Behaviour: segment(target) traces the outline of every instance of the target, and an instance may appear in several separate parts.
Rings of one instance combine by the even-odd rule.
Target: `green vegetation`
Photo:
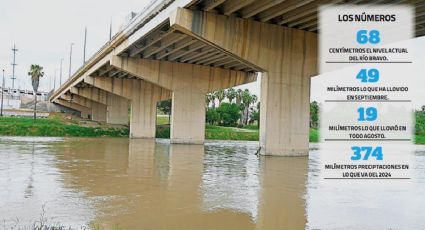
[[[309,141],[315,143],[319,141],[319,133],[317,129],[315,129],[311,128],[309,134]]]
[[[128,136],[129,130],[126,128],[95,127],[87,127],[76,124],[66,122],[57,117],[36,120],[29,118],[4,117],[0,117],[0,134],[7,136],[56,136],[60,137],[64,136],[85,137],[100,137],[104,136],[117,137],[121,137]]]
[[[210,118],[208,116],[207,119],[211,121],[210,124],[218,124],[222,126],[227,126],[227,127],[231,126],[233,127],[237,126],[237,122],[240,116],[239,111],[239,106],[233,103],[232,104],[228,103],[221,103],[219,107],[216,109],[209,109],[209,110],[207,114],[208,115],[212,113],[213,115],[215,110],[217,115],[218,113],[218,116]]]
[[[169,124],[169,120],[168,116],[166,116],[158,115],[157,117],[156,124],[159,125],[167,125]]]
[[[234,88],[230,88],[226,90],[219,90],[213,93],[207,94],[205,98],[207,112],[206,115],[206,120],[208,124],[213,125],[217,124],[223,126],[242,127],[259,121],[259,104],[257,96],[253,94],[247,89],[243,90],[241,89],[235,90]],[[216,103],[218,100],[218,107],[216,107]]]
[[[0,135],[9,136],[37,136],[78,137],[100,137],[104,136],[113,137],[127,137],[129,133],[128,128],[122,127],[101,127],[103,126],[89,127],[80,125],[78,121],[74,120],[65,121],[58,116],[54,116],[49,118],[33,120],[32,118],[0,117]],[[241,140],[258,141],[259,137],[259,129],[257,125],[247,125],[242,128],[232,127],[225,127],[213,125],[206,125],[206,139],[217,140]],[[168,124],[168,118],[165,116],[158,116],[157,121],[156,138],[170,138],[170,127]],[[318,130],[311,128],[309,138],[311,142],[318,142],[319,138]],[[416,144],[425,144],[425,134],[421,133],[416,135]]]
[[[37,93],[39,85],[40,78],[44,76],[43,67],[40,67],[42,66],[32,64],[28,73],[29,76],[31,76],[31,80],[34,93],[34,113],[33,118],[36,119],[37,95]]]
[[[415,138],[415,144],[425,144],[425,135],[416,135]]]
[[[238,128],[230,127],[226,127],[207,125],[205,135],[206,139],[217,140],[241,140],[258,141],[259,137],[259,131],[257,130],[251,130]]]
[[[416,111],[415,114],[416,123],[415,126],[415,136],[416,134],[415,143],[418,144],[425,144],[425,111]]]

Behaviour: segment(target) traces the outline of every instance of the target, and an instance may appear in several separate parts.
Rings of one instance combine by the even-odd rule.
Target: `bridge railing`
[[[104,52],[116,39],[122,35],[130,36],[132,34],[139,28],[147,22],[152,19],[151,15],[156,13],[155,9],[160,10],[176,0],[165,0],[161,1],[157,0],[151,0],[139,13],[117,32],[103,45],[93,54],[77,70],[73,72],[71,76],[53,93],[50,96],[56,95],[56,92],[59,92],[63,90],[63,88],[70,84],[74,79],[77,76],[92,62]]]

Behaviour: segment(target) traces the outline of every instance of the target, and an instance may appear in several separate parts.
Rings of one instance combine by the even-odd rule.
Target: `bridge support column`
[[[310,77],[316,75],[317,55],[317,34],[309,32],[261,22],[217,14],[213,12],[205,12],[179,8],[170,15],[170,26],[181,32],[204,41],[217,48],[236,56],[242,61],[259,67],[263,73],[261,85],[261,103],[260,136],[261,153],[265,155],[295,156],[308,154],[309,144],[309,95]],[[237,45],[232,41],[239,41]]]
[[[130,130],[130,138],[155,138],[156,130],[156,106],[158,101],[160,100],[162,91],[160,87],[154,85],[143,81],[139,81],[138,83],[133,85],[133,93],[131,103]]]
[[[294,74],[275,73],[267,72],[262,74],[261,83],[261,99],[260,138],[261,154],[266,155],[299,156],[308,155],[309,149],[309,103],[310,77]]]
[[[172,92],[172,104],[171,131],[170,135],[171,143],[198,144],[203,144],[205,137],[205,94],[201,92],[195,92],[188,90],[180,90]]]
[[[92,103],[92,108],[91,106],[92,111],[91,116],[91,120],[101,122],[106,122],[106,119],[107,109],[106,105],[98,103]]]
[[[115,124],[128,125],[129,121],[129,101],[126,99],[122,97],[115,95],[111,93],[108,93],[107,102],[107,111],[106,122],[109,124]]]

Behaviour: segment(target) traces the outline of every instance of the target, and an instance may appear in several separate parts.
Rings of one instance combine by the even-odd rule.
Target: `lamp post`
[[[56,72],[57,74],[57,69],[55,69],[54,74],[54,84],[52,85],[54,85],[53,89],[56,90],[56,79],[57,75]]]
[[[60,79],[59,83],[60,83],[58,88],[60,88],[62,84],[62,70],[63,58],[61,58],[60,71]]]
[[[69,79],[71,76],[71,71],[72,57],[72,48],[74,44],[75,43],[71,43],[70,48],[70,52],[69,67]]]
[[[1,98],[1,105],[0,112],[0,116],[3,116],[3,99],[4,95],[3,97],[5,84],[5,79],[4,74],[5,70],[3,68],[3,76],[2,83]]]

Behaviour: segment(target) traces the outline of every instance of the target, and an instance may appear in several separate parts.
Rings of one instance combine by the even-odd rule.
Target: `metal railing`
[[[108,48],[109,48],[110,44],[114,42],[120,35],[124,35],[128,36],[132,35],[135,31],[148,22],[152,19],[149,15],[157,13],[154,10],[159,6],[164,6],[158,10],[160,11],[176,0],[151,0],[148,5],[143,8],[141,12],[137,13],[137,15],[129,21],[126,25],[122,27],[120,31],[116,32],[112,37],[93,54],[91,56],[88,60],[75,71],[71,75],[71,77],[66,80],[57,90],[50,95],[51,96],[55,95],[57,91],[58,92],[62,91],[64,87],[65,87],[75,79],[79,74],[85,68],[95,59]]]

